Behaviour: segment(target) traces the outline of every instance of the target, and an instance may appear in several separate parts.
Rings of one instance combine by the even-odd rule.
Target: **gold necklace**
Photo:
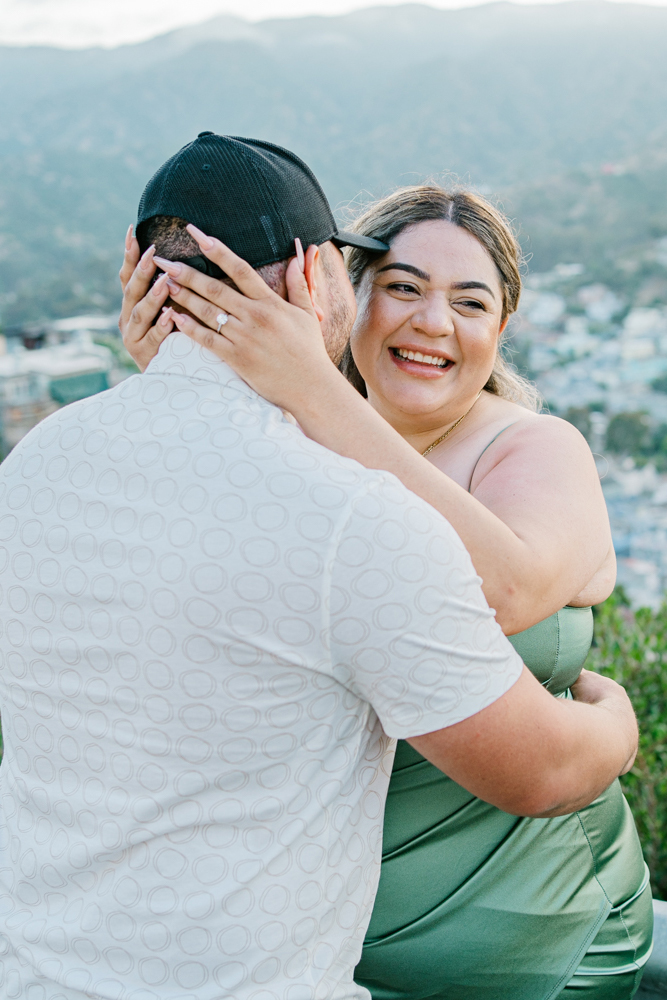
[[[462,422],[471,411],[473,409],[481,395],[481,390],[472,405],[444,434],[439,437],[422,452],[422,457],[425,457],[448,437]]]

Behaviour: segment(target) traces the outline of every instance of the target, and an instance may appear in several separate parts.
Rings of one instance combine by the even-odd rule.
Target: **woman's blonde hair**
[[[439,220],[448,221],[468,232],[481,243],[496,265],[503,294],[502,321],[517,310],[521,291],[521,277],[522,251],[508,220],[489,201],[469,191],[448,191],[436,184],[404,187],[374,203],[359,216],[351,227],[355,232],[389,243],[404,230],[421,222]],[[498,349],[492,372],[484,388],[488,391],[533,410],[540,409],[541,400],[536,387],[507,362]],[[353,286],[357,290],[368,268],[378,260],[377,254],[358,248],[348,248],[345,252],[347,269]],[[340,365],[341,370],[363,395],[367,395],[365,384],[357,368],[348,345]]]

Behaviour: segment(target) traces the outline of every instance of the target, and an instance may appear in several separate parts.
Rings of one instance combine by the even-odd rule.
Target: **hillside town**
[[[79,316],[21,327],[6,328],[0,336],[0,453],[3,458],[33,426],[60,407],[112,387],[136,369],[123,347],[118,334],[116,314],[109,316]]]
[[[643,250],[642,259],[622,262],[638,274],[629,294],[618,294],[611,282],[591,281],[582,264],[562,263],[549,272],[529,274],[513,330],[514,362],[536,381],[549,411],[570,420],[585,434],[595,454],[610,515],[619,569],[619,580],[634,606],[659,606],[667,585],[667,239],[663,238]]]

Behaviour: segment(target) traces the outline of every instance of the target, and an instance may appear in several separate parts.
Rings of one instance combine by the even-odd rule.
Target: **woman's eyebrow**
[[[412,274],[425,281],[431,281],[431,275],[414,266],[406,263],[396,262],[384,266],[377,271],[377,274],[391,270],[401,270]],[[468,281],[466,282],[458,282],[451,285],[452,288],[458,290],[479,289],[487,291],[494,300],[495,296],[492,290],[487,284],[477,281]]]
[[[495,300],[495,296],[491,288],[483,282],[473,281],[469,281],[465,282],[458,282],[451,285],[452,288],[458,290],[477,289],[486,290]]]
[[[404,263],[397,262],[386,265],[378,270],[376,273],[381,273],[390,270],[400,270],[405,271],[423,280],[427,281],[431,281],[431,276],[417,267]]]

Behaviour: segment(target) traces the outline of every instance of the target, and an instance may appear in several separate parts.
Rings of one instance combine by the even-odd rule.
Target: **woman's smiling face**
[[[350,340],[355,363],[366,382],[370,403],[398,429],[415,431],[439,427],[457,419],[471,405],[491,374],[503,325],[503,296],[498,270],[485,248],[470,233],[447,221],[425,221],[407,229],[395,238],[389,252],[364,275],[359,290],[359,315]]]

